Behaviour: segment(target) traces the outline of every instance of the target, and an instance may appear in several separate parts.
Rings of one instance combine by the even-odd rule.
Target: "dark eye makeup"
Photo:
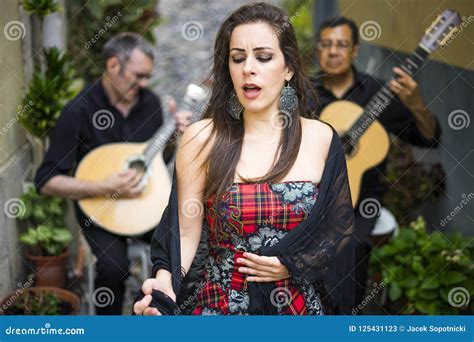
[[[272,56],[264,55],[266,56],[257,56],[257,60],[258,60],[263,63],[268,62],[272,59]],[[246,59],[242,57],[232,57],[232,61],[237,64],[241,63],[242,62]]]

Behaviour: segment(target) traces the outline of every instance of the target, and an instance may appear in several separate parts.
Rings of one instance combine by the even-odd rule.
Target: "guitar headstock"
[[[458,30],[457,26],[461,23],[461,19],[458,13],[454,11],[446,9],[434,21],[431,25],[426,31],[419,45],[425,50],[429,53],[433,53],[435,51],[440,47],[445,46],[450,39],[452,39],[455,34]]]
[[[189,84],[187,88],[185,97],[187,96],[191,98],[192,100],[196,102],[200,102],[204,101],[207,97],[207,91],[203,88],[194,84]]]

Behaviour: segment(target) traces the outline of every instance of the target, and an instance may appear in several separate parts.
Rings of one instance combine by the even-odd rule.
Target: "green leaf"
[[[450,289],[442,288],[440,288],[439,291],[441,297],[445,302],[449,302],[448,297],[449,299],[449,293]]]
[[[393,302],[394,302],[399,299],[402,295],[402,290],[396,284],[392,283],[389,289],[389,292],[388,292],[390,300]]]
[[[435,289],[439,287],[440,285],[439,281],[435,278],[428,278],[430,279],[425,279],[425,281],[423,281],[421,288],[424,289]]]
[[[438,249],[441,250],[448,249],[450,245],[450,243],[446,238],[441,232],[435,232],[431,234],[431,241],[433,245],[433,247]]]
[[[418,283],[418,279],[414,276],[412,274],[401,281],[401,285],[406,288],[411,288],[415,287]]]
[[[47,241],[52,238],[53,235],[51,229],[48,227],[44,225],[40,225],[36,230],[37,231],[38,239],[41,241]]]
[[[22,0],[21,3],[22,6],[28,13],[37,15],[39,18],[44,19],[48,15],[52,13],[61,11],[62,9],[58,3],[54,0]]]
[[[38,242],[36,231],[35,229],[31,228],[29,228],[27,232],[23,233],[20,237],[20,241],[28,245],[33,246],[37,244]]]
[[[428,313],[428,309],[429,303],[427,301],[419,300],[420,301],[416,301],[415,304],[416,309],[421,313],[426,314]]]
[[[27,90],[22,99],[23,114],[19,118],[19,123],[34,136],[42,139],[50,133],[56,122],[65,103],[73,98],[76,94],[67,92],[75,78],[75,73],[69,58],[66,54],[62,54],[58,48],[49,48],[43,50],[45,65],[45,70],[43,71],[36,69]]]
[[[440,296],[437,290],[421,290],[419,293],[420,298],[431,300],[432,300],[439,297]]]
[[[408,242],[415,242],[417,240],[417,236],[416,232],[412,230],[404,229],[403,239],[407,241]]]
[[[445,257],[441,255],[437,255],[436,257],[432,257],[428,260],[426,261],[430,263],[426,266],[426,273],[431,273],[436,274],[440,269],[444,269],[447,262]]]
[[[418,289],[416,288],[410,288],[406,290],[406,297],[411,300],[412,300],[416,297],[418,293]]]
[[[467,279],[467,277],[463,274],[459,272],[455,271],[451,271],[446,274],[446,275],[442,280],[442,281],[444,285],[448,285],[460,283]]]
[[[54,233],[53,240],[60,243],[64,245],[68,243],[72,240],[72,235],[69,230],[65,229],[56,229]]]
[[[473,274],[469,274],[469,279],[468,279],[460,284],[457,285],[466,288],[471,295],[474,295],[474,276]]]
[[[33,215],[36,222],[38,222],[42,223],[47,217],[47,216],[43,207],[39,206],[35,206],[33,209]]]
[[[68,229],[62,228],[56,228],[49,226],[45,225],[41,225],[36,228],[31,228],[24,234],[20,235],[20,241],[24,242],[30,246],[35,246],[40,248],[44,255],[57,255],[69,244],[72,239],[72,235]]]
[[[439,306],[439,302],[437,301],[435,301],[428,304],[427,311],[428,315],[438,315],[442,314],[442,311]]]
[[[415,272],[420,275],[424,275],[426,271],[424,267],[422,266],[421,262],[414,261],[412,264],[412,267]]]

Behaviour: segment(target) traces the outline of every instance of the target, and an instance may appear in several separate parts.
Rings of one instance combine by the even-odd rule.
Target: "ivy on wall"
[[[136,32],[143,35],[149,42],[156,42],[152,31],[159,23],[159,16],[156,10],[158,0],[76,0],[67,0],[67,15],[69,35],[68,48],[71,55],[75,57],[76,72],[87,81],[91,81],[99,77],[103,71],[104,62],[102,58],[102,46],[113,36],[121,32]]]

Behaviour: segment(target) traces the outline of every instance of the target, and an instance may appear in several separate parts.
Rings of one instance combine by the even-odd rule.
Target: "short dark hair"
[[[337,16],[339,17],[335,17],[324,20],[319,27],[317,33],[316,37],[316,41],[320,41],[321,33],[324,29],[329,28],[333,28],[344,25],[348,25],[351,30],[352,42],[355,45],[357,45],[359,41],[358,32],[358,27],[356,23],[352,20],[348,18],[341,16]]]
[[[105,44],[103,48],[103,54],[104,62],[113,57],[117,57],[120,61],[122,65],[129,60],[133,50],[136,48],[138,49],[146,55],[154,62],[154,52],[152,47],[144,40],[142,36],[136,33],[130,32],[124,32],[116,35],[108,40]]]

